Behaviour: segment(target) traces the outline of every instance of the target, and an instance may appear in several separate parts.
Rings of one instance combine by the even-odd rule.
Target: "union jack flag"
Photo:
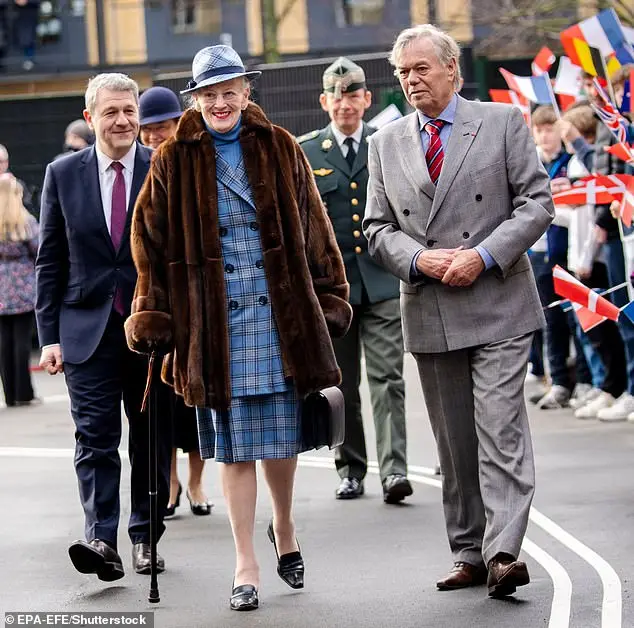
[[[602,121],[609,129],[616,138],[619,143],[626,143],[628,138],[628,129],[629,125],[626,119],[622,116],[614,105],[605,91],[599,80],[595,76],[593,83],[597,93],[602,103],[601,105],[591,103],[594,110]]]

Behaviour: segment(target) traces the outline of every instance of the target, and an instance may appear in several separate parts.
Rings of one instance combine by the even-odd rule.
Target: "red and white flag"
[[[626,226],[631,227],[634,213],[634,176],[624,191],[623,198],[621,202],[619,215],[621,219]]]
[[[555,54],[545,45],[537,54],[532,63],[531,67],[533,75],[537,76],[548,72],[556,60]]]
[[[625,143],[619,143],[606,148],[606,151],[615,156],[619,159],[628,163],[634,164],[634,147],[629,145]]]
[[[573,276],[558,265],[553,268],[553,280],[555,293],[563,298],[570,300],[572,303],[576,303],[601,316],[604,316],[610,320],[617,321],[620,313],[619,309],[608,300],[584,285]]]
[[[523,96],[523,95],[511,90],[497,89],[490,89],[489,94],[492,101],[495,102],[510,104],[514,105],[519,108],[526,122],[530,127],[530,107],[529,100]]]
[[[607,320],[607,317],[598,314],[584,307],[577,303],[573,303],[572,306],[578,321],[583,331],[588,332],[599,324]]]
[[[568,189],[553,195],[553,200],[556,207],[608,204],[617,199],[617,195],[623,191],[621,187],[608,182],[600,182],[594,177],[585,178],[574,183],[572,187]]]

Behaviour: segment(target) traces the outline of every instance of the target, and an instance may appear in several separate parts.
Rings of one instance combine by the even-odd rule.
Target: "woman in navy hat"
[[[169,89],[161,86],[156,86],[150,88],[143,93],[139,99],[140,119],[140,139],[143,144],[156,150],[165,140],[170,138],[175,134],[178,121],[182,114],[181,104],[177,95]]]
[[[212,46],[199,51],[193,60],[193,79],[184,92],[193,96],[193,106],[183,114],[174,139],[161,145],[153,158],[151,170],[135,208],[132,230],[132,251],[139,272],[132,315],[125,324],[129,347],[142,352],[170,352],[163,364],[163,376],[197,411],[201,457],[216,457],[236,548],[236,564],[230,605],[233,610],[252,610],[258,607],[259,569],[253,546],[257,487],[255,462],[261,459],[274,513],[267,532],[277,552],[279,576],[294,590],[304,587],[304,563],[295,534],[292,506],[297,454],[304,450],[297,402],[306,395],[341,382],[330,338],[345,335],[352,317],[343,262],[310,167],[294,137],[271,122],[251,100],[249,79],[260,74],[246,71],[238,54],[228,46]]]
[[[174,448],[172,453],[169,501],[164,518],[173,518],[176,509],[180,504],[182,489],[178,476],[177,463],[177,448],[181,449],[188,454],[189,466],[189,477],[186,495],[190,504],[190,509],[194,515],[203,516],[210,514],[212,505],[206,497],[202,483],[204,460],[200,457],[195,409],[186,406],[180,396],[172,394],[172,411],[174,431]],[[177,95],[169,89],[161,86],[154,86],[143,92],[139,99],[140,119],[140,140],[145,145],[157,150],[162,143],[175,135],[179,119],[182,114],[181,104]]]

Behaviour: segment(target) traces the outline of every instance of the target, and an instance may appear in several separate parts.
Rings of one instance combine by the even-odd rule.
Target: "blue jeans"
[[[606,259],[608,280],[611,287],[618,285],[626,281],[625,261],[622,244],[619,238],[607,242],[603,247]],[[627,384],[627,392],[634,396],[634,324],[624,315],[619,317],[618,328],[623,340],[626,362]],[[615,306],[622,307],[629,302],[627,288],[624,287],[608,296]]]
[[[605,369],[601,358],[594,348],[588,336],[581,328],[578,322],[576,320],[576,336],[585,356],[591,375],[591,383],[594,388],[601,388],[605,378]]]

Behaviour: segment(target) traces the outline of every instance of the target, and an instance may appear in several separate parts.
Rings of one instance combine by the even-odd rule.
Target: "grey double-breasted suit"
[[[531,333],[543,325],[544,317],[526,252],[545,230],[554,216],[548,177],[540,163],[530,133],[519,110],[505,105],[471,102],[458,96],[456,112],[437,185],[430,180],[420,134],[420,121],[416,112],[388,125],[373,135],[369,148],[369,183],[364,229],[372,256],[400,279],[405,348],[415,355],[444,474],[443,499],[450,544],[456,559],[478,565],[502,551],[517,556],[526,527],[535,482],[530,435],[523,395],[523,385]],[[450,287],[434,279],[411,275],[413,259],[421,249],[471,247],[483,246],[495,262],[468,287]]]

